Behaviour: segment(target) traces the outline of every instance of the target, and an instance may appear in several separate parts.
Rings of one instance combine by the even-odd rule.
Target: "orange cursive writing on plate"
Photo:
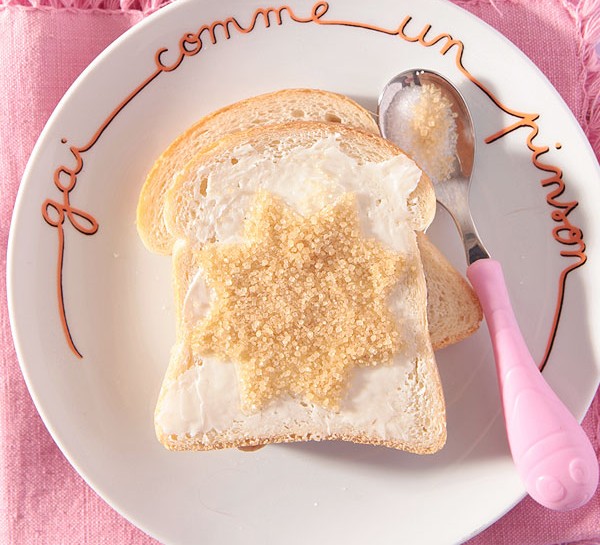
[[[70,146],[69,149],[74,160],[74,166],[70,168],[64,165],[59,166],[54,173],[53,179],[56,187],[61,193],[61,200],[47,199],[42,203],[42,216],[49,225],[57,229],[58,235],[58,252],[56,276],[56,284],[59,318],[68,346],[75,356],[81,359],[82,355],[76,346],[69,325],[65,307],[63,281],[63,276],[65,245],[65,222],[66,218],[76,231],[86,235],[92,235],[97,232],[99,226],[97,220],[90,214],[73,206],[70,200],[70,195],[78,181],[78,177],[84,166],[83,155],[93,147],[110,124],[125,107],[136,96],[159,75],[161,71],[156,71],[125,98],[111,113],[103,122],[85,145],[80,147]],[[66,139],[62,138],[61,143],[66,144]]]
[[[42,206],[42,214],[45,221],[53,227],[57,228],[58,234],[57,287],[57,291],[60,317],[69,347],[79,358],[83,357],[76,347],[69,329],[66,316],[62,281],[65,243],[64,226],[66,219],[79,232],[88,235],[96,234],[99,225],[92,215],[72,206],[70,200],[70,194],[77,182],[77,176],[83,166],[83,162],[80,151],[74,147],[70,147],[71,151],[76,160],[76,165],[71,169],[61,165],[55,172],[53,181],[63,196],[61,200],[46,199]]]
[[[154,54],[155,70],[128,95],[108,116],[84,146],[69,148],[75,160],[75,165],[72,169],[61,165],[54,173],[54,183],[61,193],[61,200],[47,199],[42,206],[42,213],[46,222],[58,230],[57,290],[60,318],[69,346],[76,356],[81,357],[72,338],[66,316],[62,282],[65,245],[65,220],[80,233],[92,235],[98,231],[98,224],[92,215],[72,206],[70,200],[70,194],[83,167],[83,154],[92,148],[110,124],[126,106],[130,102],[159,75],[172,72],[178,68],[186,58],[193,57],[203,50],[207,42],[215,46],[221,36],[228,41],[234,32],[240,34],[250,34],[260,22],[266,29],[275,24],[279,26],[288,20],[294,23],[310,23],[320,25],[342,26],[380,33],[429,48],[437,46],[439,54],[444,55],[453,52],[455,65],[465,77],[481,90],[499,109],[516,119],[515,123],[488,137],[485,142],[489,144],[518,129],[528,130],[526,144],[531,153],[531,160],[537,169],[551,175],[541,180],[541,186],[548,189],[546,200],[551,209],[551,218],[557,224],[552,233],[553,238],[563,246],[559,254],[572,260],[560,274],[555,312],[541,368],[546,364],[555,339],[565,293],[565,284],[568,274],[585,263],[586,257],[582,231],[570,221],[569,215],[577,205],[577,201],[565,201],[560,199],[565,189],[562,170],[539,159],[550,150],[547,146],[536,143],[539,131],[537,123],[540,114],[520,112],[507,107],[498,100],[495,95],[466,69],[463,63],[464,43],[447,33],[432,34],[432,25],[425,24],[415,32],[408,31],[414,19],[408,14],[399,25],[388,28],[362,22],[326,18],[330,7],[328,2],[318,1],[312,7],[308,16],[299,16],[290,6],[259,8],[254,11],[247,23],[243,24],[234,16],[200,26],[195,32],[187,32],[180,37],[177,48],[172,51],[166,47],[159,48]]]
[[[198,54],[204,47],[203,35],[207,37],[213,45],[217,43],[217,28],[226,40],[230,39],[232,30],[240,34],[248,34],[255,29],[260,20],[266,28],[270,28],[273,19],[277,25],[282,25],[284,20],[284,14],[293,22],[303,23],[316,22],[327,12],[328,6],[326,2],[318,2],[313,7],[309,16],[303,17],[296,14],[291,7],[287,6],[264,8],[257,9],[252,16],[249,23],[243,25],[234,17],[229,17],[223,20],[201,26],[196,32],[184,34],[180,39],[178,49],[174,59],[169,63],[165,62],[164,57],[170,50],[165,47],[158,49],[155,54],[155,61],[159,71],[170,72],[178,68],[184,59]]]
[[[531,158],[534,165],[540,170],[551,175],[540,181],[541,186],[550,190],[546,196],[546,202],[552,207],[551,218],[557,224],[551,232],[555,240],[567,248],[560,250],[560,255],[572,260],[561,272],[559,278],[557,297],[551,331],[540,367],[544,368],[553,345],[562,309],[564,297],[566,280],[569,273],[584,264],[587,260],[586,251],[582,230],[571,222],[568,216],[578,205],[578,201],[569,201],[560,199],[565,190],[562,170],[555,166],[542,162],[539,158],[549,151],[549,147],[535,144],[535,139],[539,131],[536,121],[539,116],[532,114],[522,114],[501,106],[504,111],[519,119],[516,123],[488,137],[485,142],[490,144],[514,130],[523,128],[529,131],[526,140],[528,149],[532,152]]]

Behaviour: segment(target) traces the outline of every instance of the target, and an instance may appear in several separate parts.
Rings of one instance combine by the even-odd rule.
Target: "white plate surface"
[[[503,429],[491,350],[485,327],[467,341],[437,353],[448,407],[448,444],[442,452],[426,458],[381,448],[335,443],[272,446],[251,454],[234,451],[180,454],[167,452],[153,437],[153,410],[174,335],[169,258],[152,255],[143,248],[135,229],[135,206],[142,182],[155,157],[179,133],[204,114],[242,98],[286,87],[318,87],[347,94],[374,111],[382,86],[395,74],[410,67],[426,67],[443,73],[459,86],[474,114],[478,147],[471,201],[475,218],[489,251],[503,263],[515,310],[534,357],[541,362],[556,323],[556,334],[543,374],[578,418],[582,418],[599,383],[598,344],[591,327],[599,321],[597,252],[600,175],[597,161],[574,117],[546,79],[516,48],[485,24],[449,3],[440,0],[404,1],[331,0],[329,5],[293,0],[266,24],[257,0],[182,0],[151,17],[113,44],[78,80],[61,102],[35,148],[20,190],[11,232],[8,273],[10,310],[16,345],[26,380],[45,423],[72,464],[107,502],[148,533],[169,544],[366,543],[458,543],[492,522],[523,497],[523,490],[512,466]],[[429,234],[461,271],[465,268],[461,247],[450,220],[440,211]],[[182,37],[188,50],[198,45],[197,32],[214,23],[214,45],[207,29],[201,33],[202,49],[184,58],[174,70]],[[553,175],[533,163],[533,150],[547,147],[537,161],[562,170],[562,182],[541,183]],[[512,125],[515,129],[490,144],[485,139]],[[451,47],[447,37],[426,46],[444,33],[458,41]],[[423,39],[414,41],[428,24],[432,27]],[[529,149],[526,139],[539,129]],[[70,347],[65,324],[75,346]]]

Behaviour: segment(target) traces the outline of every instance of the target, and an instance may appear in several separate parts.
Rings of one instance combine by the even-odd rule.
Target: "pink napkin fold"
[[[19,182],[31,150],[45,122],[60,98],[76,77],[100,51],[126,30],[161,5],[161,0],[0,0],[0,176],[0,267],[5,270],[9,223]],[[8,322],[5,279],[2,274],[0,283],[0,543],[24,545],[127,544],[148,545],[157,543],[108,507],[83,481],[66,461],[43,426],[26,389],[16,358]],[[453,0],[459,5],[490,23],[523,50],[549,78],[564,98],[590,138],[596,154],[600,156],[600,60],[595,48],[600,39],[600,0]],[[571,513],[556,513],[546,510],[527,498],[492,526],[470,541],[469,545],[545,545],[563,543],[600,544],[600,491],[587,506]],[[585,428],[600,453],[600,400],[598,394],[584,422]]]

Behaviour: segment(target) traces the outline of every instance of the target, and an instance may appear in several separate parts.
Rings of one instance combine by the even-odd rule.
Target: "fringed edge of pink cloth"
[[[584,100],[583,109],[585,116],[582,121],[582,125],[596,154],[600,159],[600,52],[597,48],[600,44],[600,0],[563,0],[563,4],[573,18],[581,36],[580,53],[583,65],[584,93]]]
[[[171,0],[0,0],[0,8],[13,7],[19,7],[33,9],[59,9],[71,11],[81,11],[126,12],[136,11],[148,15],[156,11],[171,2]]]

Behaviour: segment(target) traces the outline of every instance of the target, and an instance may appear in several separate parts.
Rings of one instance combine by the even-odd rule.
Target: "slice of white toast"
[[[422,454],[440,450],[446,439],[444,400],[427,326],[427,291],[415,230],[424,230],[435,215],[435,202],[431,183],[414,162],[393,145],[374,134],[333,124],[297,122],[230,134],[196,156],[176,177],[166,196],[164,222],[175,240],[173,273],[178,314],[177,338],[155,411],[156,434],[165,447],[175,450],[201,450],[262,445],[277,442],[336,439],[383,445]],[[329,237],[337,242],[324,246],[323,237]],[[249,295],[255,285],[260,298]],[[386,331],[379,324],[393,325]]]
[[[342,95],[326,91],[311,89],[286,89],[250,98],[225,107],[203,118],[174,140],[155,162],[142,189],[137,210],[137,226],[141,239],[149,250],[163,255],[174,252],[174,238],[167,229],[164,214],[165,196],[176,174],[203,149],[211,146],[228,133],[245,130],[265,125],[299,121],[319,121],[345,125],[378,134],[378,128],[371,114],[354,101]],[[428,322],[432,343],[435,350],[457,342],[471,335],[480,326],[482,315],[480,304],[472,288],[424,234],[418,237],[428,289]]]

